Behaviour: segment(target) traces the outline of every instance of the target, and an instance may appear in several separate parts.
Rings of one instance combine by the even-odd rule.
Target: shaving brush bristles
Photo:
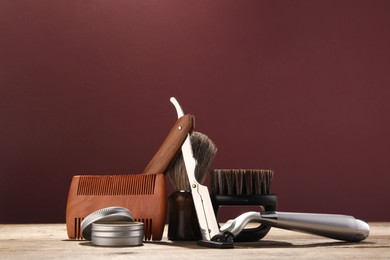
[[[197,163],[195,170],[195,177],[201,185],[204,181],[211,165],[217,152],[217,148],[210,138],[206,135],[202,133],[194,131],[190,135],[191,144],[192,144],[193,155]],[[190,186],[186,172],[186,170],[181,150],[177,156],[172,162],[167,169],[166,172],[170,178],[172,184],[175,190],[190,190]]]
[[[173,186],[174,190],[182,190],[189,191],[190,189],[188,178],[186,174],[186,170],[181,150],[178,154],[170,164],[167,169],[166,173],[169,177],[170,181]]]
[[[210,189],[212,195],[254,195],[252,194],[261,195],[265,195],[270,193],[270,188],[272,179],[274,174],[273,170],[251,169],[215,169],[210,172]]]
[[[203,183],[206,177],[208,172],[217,152],[217,148],[210,138],[206,135],[202,133],[198,132],[193,132],[191,135],[191,140],[194,156],[197,162],[195,170],[195,176],[198,182],[201,184]]]

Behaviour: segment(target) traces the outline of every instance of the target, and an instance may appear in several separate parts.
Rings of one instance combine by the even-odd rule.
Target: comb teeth
[[[81,223],[83,219],[84,218],[75,218],[74,221],[74,230],[75,238],[78,239],[82,239],[81,228]]]
[[[144,236],[145,240],[152,240],[152,227],[153,227],[152,223],[152,219],[135,219],[136,222],[142,222],[144,225]]]
[[[156,175],[151,174],[149,175],[86,175],[80,176],[80,180],[79,185],[77,191],[77,195],[91,195],[100,196],[109,195],[113,196],[120,195],[149,195],[154,194],[154,189],[155,185]]]
[[[211,195],[250,195],[254,194],[263,195],[269,194],[270,190],[271,181],[274,173],[273,170],[251,169],[215,169],[210,172],[210,179]]]

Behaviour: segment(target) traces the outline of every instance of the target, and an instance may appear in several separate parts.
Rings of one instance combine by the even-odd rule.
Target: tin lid
[[[102,222],[125,221],[134,221],[133,217],[131,213],[127,208],[113,206],[115,207],[109,207],[98,210],[88,215],[81,223],[81,229],[83,238],[87,240],[91,240],[92,226],[93,223],[98,222]]]
[[[144,226],[143,222],[118,221],[114,221],[106,222],[107,221],[102,222],[98,221],[100,222],[93,223],[92,230],[93,232],[97,231],[108,232],[128,232],[140,230],[144,231]]]

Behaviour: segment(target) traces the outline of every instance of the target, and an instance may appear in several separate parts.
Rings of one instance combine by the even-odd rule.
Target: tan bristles
[[[253,169],[215,169],[210,172],[210,182],[211,194],[216,195],[250,195],[254,194],[261,195],[265,195],[270,193],[270,189],[272,178],[274,173],[273,170]]]
[[[202,184],[206,177],[213,160],[217,152],[217,148],[212,141],[207,135],[194,131],[190,135],[194,158],[196,159],[197,163],[195,170],[195,176],[198,182]],[[190,186],[186,172],[183,158],[181,150],[178,155],[172,162],[167,169],[166,172],[169,176],[172,184],[175,190],[190,190]]]

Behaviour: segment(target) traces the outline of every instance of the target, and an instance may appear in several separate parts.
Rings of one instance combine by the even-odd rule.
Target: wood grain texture
[[[184,141],[187,136],[192,130],[194,126],[194,116],[187,114],[177,120],[162,144],[154,156],[145,169],[143,173],[146,174],[151,174],[165,172],[168,166],[176,155],[180,149]]]

